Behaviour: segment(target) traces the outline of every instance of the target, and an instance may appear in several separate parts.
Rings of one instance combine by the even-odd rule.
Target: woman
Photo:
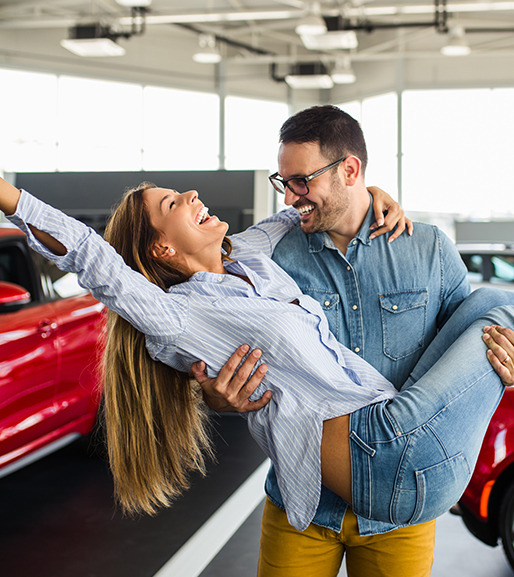
[[[80,282],[111,309],[107,344],[105,387],[108,446],[119,499],[128,511],[152,511],[156,505],[165,504],[187,483],[187,471],[203,467],[203,453],[209,447],[204,417],[185,373],[193,361],[200,359],[216,374],[240,341],[262,350],[269,369],[257,395],[269,387],[274,399],[262,410],[248,415],[249,430],[274,462],[289,521],[301,531],[310,523],[316,509],[322,482],[348,501],[359,515],[401,525],[426,521],[440,514],[457,500],[468,482],[487,426],[504,389],[487,360],[479,335],[484,325],[514,324],[514,307],[501,307],[475,323],[476,311],[491,306],[490,295],[474,297],[446,333],[472,325],[443,356],[451,355],[454,371],[447,371],[448,363],[438,363],[398,394],[392,385],[366,362],[335,341],[319,304],[299,291],[295,283],[268,258],[278,240],[298,222],[296,211],[289,209],[232,238],[233,248],[225,237],[227,225],[208,215],[195,190],[183,194],[149,185],[130,191],[112,218],[105,236],[123,258],[90,229],[2,181],[0,185],[0,208],[27,233],[31,246],[66,270],[78,273]],[[514,295],[499,293],[493,297],[497,304],[514,304]]]

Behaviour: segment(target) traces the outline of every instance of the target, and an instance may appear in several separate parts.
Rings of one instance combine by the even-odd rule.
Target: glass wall
[[[401,151],[398,139],[398,103],[396,94],[386,94],[338,105],[362,123],[370,158],[365,182],[380,186],[394,196],[398,189],[398,154],[402,156],[402,204],[408,212],[446,214],[463,218],[487,218],[514,215],[514,165],[510,159],[514,144],[514,89],[491,89],[427,90],[410,90],[402,92]]]
[[[219,166],[219,98],[216,94],[201,93],[154,87],[145,87],[143,93],[143,170],[216,170]]]
[[[353,101],[338,105],[339,107],[360,122],[365,137],[368,154],[368,166],[366,172],[366,184],[379,186],[396,198],[398,193],[397,164],[397,128],[398,124],[397,105],[397,93],[388,93],[358,101]]]
[[[54,171],[57,166],[57,99],[58,89],[56,76],[0,69],[0,86],[10,88],[6,90],[0,90],[0,170],[13,172],[24,171]]]
[[[403,93],[403,200],[406,210],[455,213],[469,217],[490,217],[514,214],[514,164],[511,159],[514,148],[514,89],[477,89],[473,90],[437,90],[407,91]]]
[[[220,102],[217,94],[179,90],[134,84],[0,69],[0,86],[16,86],[16,90],[0,91],[0,113],[2,129],[0,133],[0,172],[93,171],[217,170],[220,166],[220,130],[224,129],[226,169],[274,169],[276,161],[278,130],[289,111],[285,103],[230,97],[226,98],[226,120],[224,128],[220,126]]]
[[[287,104],[283,103],[228,96],[225,101],[225,165],[227,169],[267,169],[272,172],[276,172],[279,132],[280,127],[287,118],[289,110]]]

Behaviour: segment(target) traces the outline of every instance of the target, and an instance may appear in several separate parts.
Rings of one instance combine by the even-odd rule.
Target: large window
[[[144,90],[144,108],[143,165],[145,170],[216,170],[219,165],[219,97],[213,94],[184,91],[146,86]]]
[[[2,126],[0,133],[0,172],[87,171],[110,171],[215,170],[222,166],[228,169],[275,169],[278,142],[278,129],[289,113],[286,103],[231,97],[226,97],[226,123],[220,127],[220,103],[218,94],[188,91],[118,82],[0,69],[0,86],[15,86],[16,90],[0,91],[0,115]],[[225,145],[225,158],[220,158],[220,141]],[[225,131],[224,138],[219,137],[221,129]]]
[[[339,105],[343,110],[359,121],[363,130],[366,142],[368,154],[368,167],[366,171],[366,184],[379,186],[396,198],[398,187],[397,174],[397,127],[398,123],[397,110],[397,95],[393,92],[378,96],[364,99],[362,102],[354,101]]]
[[[448,212],[470,217],[494,217],[514,213],[514,166],[511,153],[514,149],[514,89],[482,89],[478,90],[442,90],[406,91],[403,96],[403,199],[406,210],[437,212]]]
[[[0,169],[7,172],[32,171],[51,171],[56,169],[57,117],[57,79],[54,75],[31,73],[0,69],[0,86],[8,88],[0,91]]]
[[[142,166],[141,146],[142,140],[142,87],[138,85],[101,81],[69,77],[59,77],[58,133],[58,159],[57,168],[61,171],[99,171],[140,170]]]
[[[225,107],[225,150],[226,156],[225,165],[227,169],[267,169],[271,171],[276,171],[279,133],[280,126],[288,116],[288,106],[284,103],[233,97],[227,97]]]

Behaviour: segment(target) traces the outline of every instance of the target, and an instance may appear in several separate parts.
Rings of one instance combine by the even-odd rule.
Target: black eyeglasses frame
[[[294,194],[297,196],[304,196],[309,194],[308,182],[317,177],[323,174],[329,170],[337,166],[348,158],[347,156],[326,166],[305,177],[292,177],[288,179],[284,179],[276,172],[268,177],[270,182],[276,191],[284,195],[287,187]],[[290,181],[302,181],[305,186],[306,192],[296,192],[290,183]]]

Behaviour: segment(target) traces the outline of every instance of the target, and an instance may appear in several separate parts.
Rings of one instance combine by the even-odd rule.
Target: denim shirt
[[[436,333],[470,292],[465,265],[451,240],[436,226],[416,222],[412,238],[404,233],[391,244],[387,242],[387,234],[371,240],[369,227],[375,220],[371,204],[359,233],[350,242],[345,256],[338,250],[326,233],[306,235],[297,227],[287,234],[275,248],[273,259],[293,277],[302,291],[317,300],[325,311],[331,330],[338,340],[366,360],[399,389]],[[340,532],[347,503],[323,485],[320,502],[313,523]],[[358,517],[360,535],[370,535],[393,530],[397,526]],[[273,503],[284,508],[272,466],[266,482],[266,493]]]

